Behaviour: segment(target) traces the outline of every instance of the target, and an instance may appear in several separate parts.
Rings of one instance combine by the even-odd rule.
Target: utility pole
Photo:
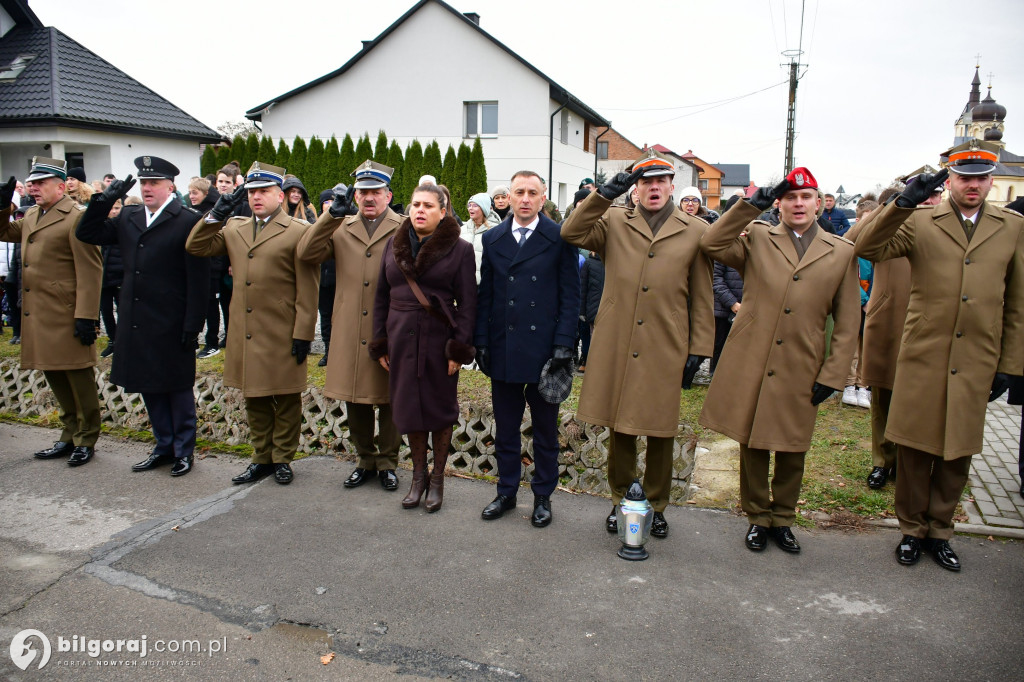
[[[796,94],[798,82],[798,54],[794,54],[791,58],[789,66],[790,73],[786,139],[785,162],[785,175],[788,175],[792,170],[794,166],[795,117],[796,113]]]

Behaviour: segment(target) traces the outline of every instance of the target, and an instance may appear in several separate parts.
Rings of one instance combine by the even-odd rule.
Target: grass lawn
[[[820,407],[811,448],[807,456],[800,508],[807,511],[819,511],[831,514],[836,521],[857,525],[866,519],[892,517],[894,485],[890,484],[880,491],[872,491],[864,482],[871,467],[870,448],[870,411],[842,405],[835,396]],[[690,424],[696,431],[702,447],[721,441],[722,437],[699,426],[696,422],[708,388],[696,385],[692,390],[682,392],[680,404],[680,422]],[[472,404],[487,407],[490,403],[490,383],[488,377],[477,371],[462,371],[459,385],[460,403],[465,407]],[[738,477],[728,475],[720,479],[724,488],[712,503],[696,503],[738,510]],[[198,361],[197,369],[200,374],[218,374],[222,372],[225,354],[221,353],[212,358]],[[309,384],[323,388],[326,369],[315,366],[321,356],[311,354],[309,362]],[[250,446],[230,446],[200,440],[199,448],[247,455],[252,451]],[[151,441],[151,434],[105,426],[104,432],[115,436]],[[8,345],[9,335],[0,338],[0,358],[18,358],[19,347]],[[577,377],[564,409],[576,410],[583,378]],[[732,455],[728,450],[729,443],[723,443],[726,458],[738,459],[738,447]],[[49,420],[21,420],[52,426],[56,416]],[[107,346],[106,336],[97,341],[100,351]],[[109,357],[100,361],[100,367],[109,368],[110,361]]]

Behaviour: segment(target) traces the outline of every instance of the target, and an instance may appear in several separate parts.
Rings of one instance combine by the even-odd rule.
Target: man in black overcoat
[[[111,381],[128,391],[142,394],[157,443],[149,458],[133,466],[133,471],[144,471],[172,463],[171,476],[181,476],[191,471],[196,437],[196,410],[193,388],[195,382],[197,338],[204,325],[210,281],[208,259],[187,255],[184,244],[200,213],[185,207],[175,197],[173,180],[179,171],[172,163],[151,155],[135,158],[144,205],[127,206],[113,219],[107,217],[111,206],[136,184],[130,175],[123,181],[115,179],[103,193],[94,195],[75,233],[82,242],[101,245],[119,244],[125,269],[119,304],[118,338],[113,358]]]

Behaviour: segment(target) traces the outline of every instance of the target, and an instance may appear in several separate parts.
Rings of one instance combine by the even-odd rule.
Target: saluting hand
[[[211,216],[218,221],[222,222],[232,215],[235,209],[241,204],[247,193],[243,183],[230,194],[221,194],[213,209],[211,211]]]
[[[638,180],[643,175],[644,169],[640,168],[630,173],[621,172],[615,175],[611,180],[597,188],[597,193],[609,200],[613,200],[628,191]]]
[[[948,168],[944,168],[935,174],[919,174],[900,194],[895,201],[900,208],[913,208],[930,197],[933,192],[947,180],[949,173]]]
[[[11,176],[7,182],[2,186],[0,186],[0,211],[9,208],[13,202],[12,202],[17,183],[16,177]]]
[[[346,189],[343,193],[340,191],[335,192],[334,198],[328,210],[331,215],[336,218],[342,218],[347,216],[354,215],[358,212],[358,209],[352,200],[354,195],[354,186]]]
[[[756,191],[747,201],[757,208],[762,211],[768,210],[773,205],[774,201],[782,196],[791,189],[791,185],[787,180],[783,179],[779,184],[772,188],[759,187]]]
[[[100,197],[102,202],[111,205],[126,195],[137,182],[130,173],[124,180],[116,179],[112,180],[109,186],[105,188]]]

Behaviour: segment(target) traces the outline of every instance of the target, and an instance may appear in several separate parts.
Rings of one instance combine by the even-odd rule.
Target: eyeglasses
[[[686,197],[682,199],[681,200],[682,203],[695,203],[699,204],[701,200],[698,198],[688,197]]]

